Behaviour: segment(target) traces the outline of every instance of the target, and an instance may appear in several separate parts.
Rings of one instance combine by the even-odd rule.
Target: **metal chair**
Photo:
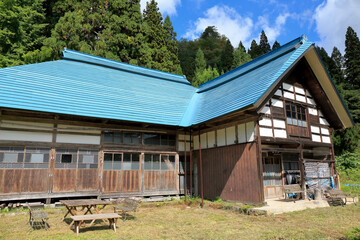
[[[26,205],[29,210],[29,220],[28,222],[30,226],[29,233],[32,229],[33,230],[38,227],[44,227],[47,231],[49,227],[49,225],[47,222],[49,218],[49,216],[47,213],[47,212],[39,210],[39,207],[31,207],[31,205],[27,203]]]

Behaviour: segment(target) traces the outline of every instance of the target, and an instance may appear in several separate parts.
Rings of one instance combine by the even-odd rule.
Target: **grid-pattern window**
[[[34,148],[30,147],[26,148],[22,147],[0,147],[0,168],[11,168],[15,169],[24,168],[30,169],[34,168],[39,169],[47,169],[49,165],[50,155],[50,148]]]
[[[140,166],[140,154],[138,153],[105,153],[104,156],[104,167],[103,165],[104,170],[139,170]]]
[[[78,158],[78,153],[77,149],[56,149],[56,155],[55,168],[60,169],[75,169],[77,168]]]
[[[79,150],[78,168],[81,169],[94,169],[98,168],[98,151],[94,150]]]
[[[161,170],[164,171],[174,171],[175,169],[175,156],[171,155],[161,155]]]
[[[123,133],[121,132],[104,132],[104,142],[107,143],[121,143],[123,142],[122,137],[123,139]]]
[[[144,144],[148,145],[152,145],[171,146],[175,146],[176,144],[176,135],[166,134],[148,133],[144,133]]]
[[[105,143],[122,144],[141,144],[141,135],[140,133],[132,132],[104,132],[104,141]]]
[[[5,168],[10,168],[14,169],[23,168],[24,154],[24,150],[26,149],[19,147],[0,147],[0,168],[4,169]]]
[[[173,155],[161,154],[145,154],[145,157],[144,170],[153,171],[160,171],[158,170],[165,171],[174,171],[175,169],[175,156]]]
[[[104,162],[103,169],[106,170],[121,170],[122,168],[122,153],[105,153],[104,156]]]
[[[139,170],[139,153],[124,153],[123,156],[123,170]]]
[[[262,162],[263,160],[263,180],[264,186],[272,186],[281,185],[281,173],[280,156],[266,156],[266,153],[263,153]]]
[[[45,169],[49,167],[50,153],[50,149],[48,148],[26,148],[25,151],[25,157],[24,168],[41,168]]]
[[[285,171],[290,170],[295,170],[293,171],[299,170],[299,155],[296,153],[283,153],[283,167]]]
[[[141,142],[141,135],[138,133],[124,133],[123,138],[123,143],[128,144],[140,144]]]
[[[160,170],[160,155],[158,154],[145,154],[144,170],[154,170],[152,171]]]
[[[306,109],[303,107],[296,105],[288,103],[286,105],[286,109],[287,123],[291,125],[294,125],[302,127],[307,127],[306,113]]]

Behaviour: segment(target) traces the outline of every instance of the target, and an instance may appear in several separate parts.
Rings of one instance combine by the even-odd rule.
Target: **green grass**
[[[216,208],[213,203],[206,201],[205,207],[201,208],[197,205],[193,205],[189,208],[183,205],[181,201],[172,201],[159,204],[153,203],[142,203],[136,215],[137,220],[118,221],[116,233],[102,222],[90,228],[81,228],[79,237],[68,227],[68,223],[61,221],[66,209],[46,209],[50,217],[49,223],[51,227],[49,231],[42,229],[27,233],[28,227],[27,223],[28,215],[22,215],[3,214],[0,218],[0,239],[121,239],[336,239],[355,236],[360,225],[360,207],[349,205],[342,207],[320,208],[272,216],[251,216]],[[111,212],[111,207],[106,207],[107,212]]]

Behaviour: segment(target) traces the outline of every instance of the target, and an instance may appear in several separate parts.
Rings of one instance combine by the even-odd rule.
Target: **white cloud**
[[[343,54],[345,47],[344,43],[345,41],[345,35],[347,27],[350,26],[360,35],[360,0],[327,0],[318,6],[313,17],[316,24],[316,30],[321,40],[322,41],[318,44],[323,47],[330,55],[333,47],[336,46]]]
[[[258,42],[261,30],[264,29],[270,43],[274,42],[281,32],[290,14],[287,13],[279,15],[276,19],[274,24],[270,24],[267,16],[260,16],[255,23],[250,17],[243,17],[233,8],[226,6],[214,6],[204,12],[204,17],[197,19],[191,28],[183,37],[193,39],[197,39],[207,26],[215,26],[220,34],[223,34],[230,39],[233,46],[237,47],[239,42],[242,41],[245,47],[249,47],[252,39],[256,39]]]
[[[249,18],[240,16],[234,9],[227,6],[215,6],[205,11],[205,17],[197,19],[194,24],[188,32],[183,36],[186,38],[194,39],[199,37],[206,27],[211,26],[215,26],[220,34],[223,34],[229,38],[233,46],[237,47],[237,46],[241,39],[246,46],[250,45],[247,42],[251,36],[251,32],[253,25],[253,21]]]
[[[176,7],[179,5],[181,5],[181,0],[156,0],[157,3],[161,13],[164,15],[175,15],[177,14]],[[146,2],[150,1],[148,0],[141,0],[140,3],[142,12],[146,7]]]
[[[286,14],[281,14],[276,18],[274,26],[270,26],[268,19],[266,17],[262,16],[259,17],[259,24],[261,27],[265,32],[269,42],[272,43],[275,41],[280,34],[285,24],[287,19],[290,15],[289,13],[284,13]]]

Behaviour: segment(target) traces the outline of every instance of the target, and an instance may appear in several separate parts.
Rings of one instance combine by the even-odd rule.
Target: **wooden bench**
[[[110,224],[111,225],[108,227],[112,228],[113,226],[113,229],[116,233],[116,220],[121,217],[118,214],[114,213],[103,213],[101,214],[95,214],[79,215],[71,216],[71,217],[75,224],[75,231],[77,234],[78,236],[80,226],[87,220],[92,220],[92,223],[88,226],[91,226],[95,220],[103,220],[108,219]]]
[[[46,212],[38,209],[42,206],[36,205],[32,205],[28,203],[25,205],[29,210],[29,223],[30,227],[29,231],[33,230],[37,226],[42,227],[43,225],[45,229],[48,230],[49,225],[47,222],[49,218],[49,216]]]
[[[356,205],[355,198],[355,196],[350,196],[345,194],[342,190],[336,189],[330,189],[326,191],[329,194],[329,198],[333,206],[335,206],[337,202],[341,201],[340,202],[342,206],[346,205],[347,201],[347,198],[352,198],[354,204]],[[345,201],[345,203],[344,203],[342,199],[346,200]]]
[[[293,184],[291,185],[284,185],[283,187],[285,195],[285,199],[289,198],[289,194],[293,194],[298,193],[296,194],[300,193],[305,194],[305,193],[304,189],[303,191],[300,185],[298,184]],[[295,198],[294,201],[295,203]]]
[[[134,218],[136,218],[136,210],[138,205],[138,201],[134,199],[126,198],[124,201],[119,203],[119,205],[114,206],[114,212],[116,213],[120,213],[124,222],[126,219],[126,217],[129,212],[134,212]]]

